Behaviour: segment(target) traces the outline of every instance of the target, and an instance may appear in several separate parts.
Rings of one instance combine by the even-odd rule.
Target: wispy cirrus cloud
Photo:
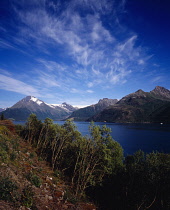
[[[11,45],[11,44],[6,41],[2,40],[0,40],[0,48],[8,48],[15,49],[15,47]]]
[[[1,89],[14,92],[19,93],[26,95],[33,95],[40,96],[39,91],[35,88],[30,85],[29,85],[26,83],[21,81],[5,75],[1,74],[0,75],[0,89]]]
[[[162,81],[163,81],[163,76],[158,76],[154,77],[151,81],[152,83],[156,83]]]
[[[0,68],[0,74],[3,75],[8,76],[9,77],[13,75],[8,71],[4,69]]]
[[[21,29],[21,33],[25,34],[26,33],[33,39],[38,43],[45,44],[48,42],[52,42],[56,44],[61,45],[65,47],[69,54],[71,54],[78,63],[85,65],[91,64],[97,57],[93,54],[98,54],[98,59],[100,59],[101,52],[105,51],[108,43],[112,45],[114,52],[115,48],[119,53],[128,54],[130,59],[133,59],[134,56],[139,56],[139,48],[137,51],[133,50],[135,41],[138,37],[136,35],[132,35],[128,40],[122,43],[115,39],[114,35],[105,27],[101,20],[100,15],[106,14],[111,11],[113,14],[117,12],[114,8],[114,4],[107,0],[102,1],[76,0],[71,0],[59,13],[59,3],[55,5],[53,1],[52,8],[58,9],[56,15],[52,15],[52,14],[48,12],[49,6],[51,9],[51,4],[44,4],[49,1],[41,1],[34,10],[17,11],[18,17],[19,15],[21,21],[27,26],[22,28]],[[125,1],[120,1],[119,10],[125,3]],[[86,10],[86,14],[84,17],[80,12],[84,12],[82,11]],[[93,11],[93,14],[90,13]],[[136,55],[134,54],[136,51]]]
[[[90,90],[85,91],[88,93],[94,93],[94,91],[89,89]]]
[[[29,1],[23,0],[19,2],[16,0],[12,0],[13,4],[13,8],[17,17],[20,22],[17,27],[17,34],[12,40],[18,48],[22,46],[26,47],[28,52],[32,52],[39,55],[34,58],[36,65],[30,71],[33,75],[31,87],[36,91],[43,87],[43,91],[47,94],[53,88],[67,92],[78,94],[90,94],[94,93],[93,88],[100,87],[111,87],[116,84],[124,84],[133,72],[140,70],[147,63],[148,57],[143,48],[137,44],[138,35],[130,31],[125,37],[120,39],[113,27],[119,27],[120,33],[123,27],[118,23],[119,13],[124,12],[125,0],[118,1],[100,0],[87,0],[55,1],[42,0],[38,1],[32,0]],[[110,15],[110,22],[106,24],[103,19],[106,15]],[[14,45],[10,44],[6,43],[6,47],[13,47]],[[5,42],[2,41],[3,47],[5,47]],[[20,91],[17,87],[14,91]],[[11,87],[6,85],[6,87]]]

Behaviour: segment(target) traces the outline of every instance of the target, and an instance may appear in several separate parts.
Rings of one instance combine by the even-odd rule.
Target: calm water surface
[[[112,132],[111,134],[114,140],[118,141],[120,143],[124,150],[124,155],[131,154],[140,149],[148,153],[153,151],[157,151],[166,153],[170,153],[170,125],[150,124],[128,124],[108,123],[96,122],[95,125],[107,125],[107,127],[111,128]],[[89,122],[75,122],[76,125],[78,129],[82,134],[84,137],[84,135],[88,135],[89,133],[88,129],[90,124]],[[61,125],[64,124],[64,121],[54,121],[54,123],[57,123]],[[26,122],[15,122],[15,124],[23,124]]]

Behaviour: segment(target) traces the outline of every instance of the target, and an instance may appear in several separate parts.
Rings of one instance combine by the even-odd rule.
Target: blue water
[[[135,152],[140,149],[147,153],[154,151],[162,152],[166,153],[170,153],[170,125],[150,124],[128,124],[108,123],[97,122],[94,124],[102,126],[103,125],[107,125],[107,127],[111,128],[112,132],[111,133],[113,139],[120,143],[124,150],[125,155],[129,154],[133,154]],[[83,136],[88,135],[89,133],[88,129],[90,124],[89,122],[75,122],[77,129],[81,132]],[[61,125],[64,124],[64,121],[54,121],[54,123],[57,123]],[[24,122],[13,122],[16,124],[24,124]]]

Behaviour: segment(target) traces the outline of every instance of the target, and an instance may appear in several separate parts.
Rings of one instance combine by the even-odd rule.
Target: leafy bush
[[[19,139],[17,138],[15,138],[11,140],[11,143],[14,150],[18,150],[19,146]]]
[[[6,162],[8,159],[8,153],[4,150],[1,148],[0,149],[0,159],[2,162]]]
[[[67,188],[65,191],[64,196],[64,200],[66,200],[71,203],[74,204],[76,204],[78,202],[78,198],[75,196],[73,192],[72,192]]]
[[[8,160],[8,156],[9,148],[6,137],[0,135],[0,159],[2,162],[6,162]]]
[[[42,181],[37,175],[32,173],[33,172],[31,172],[27,174],[26,177],[34,186],[39,187],[41,186]]]
[[[27,186],[27,187],[23,189],[21,199],[22,205],[26,206],[28,208],[32,207],[33,203],[33,199],[34,193],[32,192],[32,188],[29,186]]]
[[[13,161],[17,158],[17,156],[16,152],[12,152],[10,155],[10,160]]]
[[[15,125],[11,122],[13,121],[7,120],[1,120],[0,123],[0,133],[4,134],[8,136],[10,136],[15,133]]]
[[[7,127],[3,125],[0,125],[0,134],[8,136],[12,135],[11,134]]]
[[[35,153],[33,153],[31,152],[29,157],[31,158],[31,159],[35,157]]]
[[[10,201],[14,201],[14,198],[15,192],[18,188],[14,182],[12,181],[7,177],[3,178],[1,178],[0,183],[0,200]]]
[[[62,177],[62,175],[61,171],[60,171],[56,169],[54,172],[54,176],[58,178],[61,177]]]
[[[17,125],[19,124],[15,125],[15,127],[16,133],[20,135],[24,130],[24,126],[22,125]]]
[[[9,151],[8,140],[5,136],[1,136],[0,134],[0,148],[3,148],[1,149],[7,152]]]

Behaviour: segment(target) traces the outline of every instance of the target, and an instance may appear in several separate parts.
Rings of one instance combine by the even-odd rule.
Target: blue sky
[[[126,95],[139,89],[146,91],[150,91],[157,85],[170,89],[170,0],[164,0],[68,0],[0,0],[0,7],[0,107],[10,107],[19,100],[28,95],[34,96],[48,103],[57,104],[64,102],[78,106],[84,106],[96,103],[102,98],[115,98],[119,99]]]

